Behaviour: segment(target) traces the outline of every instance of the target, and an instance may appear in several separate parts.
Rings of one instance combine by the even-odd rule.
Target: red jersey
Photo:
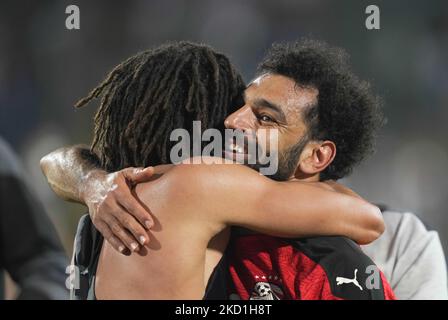
[[[391,300],[396,298],[383,274],[352,240],[342,237],[319,237],[289,240],[258,234],[244,234],[242,235],[233,235],[227,251],[227,261],[230,274],[228,286],[229,299],[278,300],[284,299],[305,300],[340,300],[346,299]]]

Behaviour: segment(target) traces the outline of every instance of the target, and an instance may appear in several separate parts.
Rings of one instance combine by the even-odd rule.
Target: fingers
[[[140,252],[140,245],[143,246],[149,242],[149,236],[146,229],[150,229],[153,225],[153,220],[150,213],[139,201],[133,194],[129,181],[133,183],[146,181],[153,173],[153,167],[144,169],[132,168],[128,168],[116,173],[109,175],[109,182],[110,188],[106,190],[106,195],[95,201],[90,201],[89,210],[91,213],[93,223],[103,235],[106,240],[118,251],[124,253],[124,251],[136,252]]]
[[[123,211],[119,212],[114,217],[119,221],[121,225],[129,231],[139,243],[140,245],[144,245],[148,243],[149,239],[146,231],[135,217],[128,213],[135,212],[137,209],[130,203],[133,203],[128,201],[123,203]]]
[[[123,208],[116,210],[121,211],[133,217],[144,227],[149,230],[154,224],[152,216],[150,211],[141,204],[131,191],[131,189],[127,185],[116,189],[114,192],[113,197],[118,205]],[[141,234],[140,228],[133,228],[132,225],[130,231],[134,234],[144,235],[145,233]],[[121,214],[117,214],[116,217],[121,217]]]
[[[154,168],[152,167],[148,167],[144,168],[127,168],[123,170],[122,169],[123,174],[128,181],[133,185],[149,181],[152,176],[154,172]]]
[[[120,240],[130,252],[134,252],[138,251],[139,247],[139,245],[132,235],[126,230],[116,218],[110,215],[105,218],[105,222],[112,233],[112,235]]]
[[[124,254],[129,250],[126,250],[126,246],[125,245],[121,240],[114,236],[112,232],[106,223],[100,221],[98,222],[97,222],[95,226],[102,235],[104,238],[114,249],[123,254]]]
[[[117,202],[122,208],[123,206],[123,211],[128,213],[140,223],[144,227],[149,230],[153,226],[154,222],[150,212],[144,207],[141,204],[134,196],[130,190],[128,190],[119,196],[117,198]],[[129,229],[133,234],[138,233],[138,230],[134,228]]]
[[[140,222],[140,224],[149,229],[153,226],[153,220],[149,211],[140,204],[140,203],[134,196],[129,188],[125,189],[123,187],[122,191],[124,191],[122,195],[117,197],[117,202],[122,206]],[[131,184],[135,184],[145,182],[153,175],[154,169],[153,167],[148,167],[143,169],[141,168],[129,168],[122,170],[123,175],[127,181],[131,181]],[[130,230],[133,234],[138,230]]]

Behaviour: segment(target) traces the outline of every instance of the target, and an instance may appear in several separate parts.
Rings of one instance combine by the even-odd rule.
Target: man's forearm
[[[132,167],[109,173],[100,168],[98,158],[85,146],[78,145],[59,149],[49,154],[41,159],[41,168],[54,192],[63,199],[81,203],[86,205],[93,223],[97,229],[116,250],[123,253],[138,251],[139,245],[145,245],[148,241],[147,232],[154,224],[149,210],[141,205],[138,199],[134,197],[132,189],[136,184],[149,181],[153,175],[154,171],[153,167],[147,168],[140,168]],[[160,168],[160,174],[168,168]]]
[[[88,147],[84,145],[76,145],[76,146],[60,148],[43,157],[40,162],[41,168],[49,184],[55,193],[60,197],[66,200],[75,202],[84,203],[83,196],[83,191],[86,181],[94,175],[104,171],[99,168],[97,156],[91,153]]]

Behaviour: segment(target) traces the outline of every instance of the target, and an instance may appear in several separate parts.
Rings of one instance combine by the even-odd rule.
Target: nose
[[[255,121],[255,116],[252,110],[249,106],[245,105],[233,113],[231,114],[226,118],[224,123],[226,128],[231,129],[237,129],[245,131],[246,130],[251,129],[254,127]]]

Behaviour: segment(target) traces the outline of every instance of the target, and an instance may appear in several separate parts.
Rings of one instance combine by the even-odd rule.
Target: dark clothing
[[[80,219],[75,237],[72,262],[73,268],[71,268],[72,285],[70,291],[70,299],[75,300],[96,300],[94,287],[97,265],[103,241],[103,238],[94,226],[88,214],[84,214]]]
[[[4,284],[2,270],[6,270],[20,288],[19,299],[68,299],[68,291],[65,286],[66,275],[65,270],[68,263],[67,258],[56,232],[42,205],[30,191],[25,182],[19,161],[4,141],[0,138],[0,272],[2,280],[0,284],[0,299],[4,299]]]
[[[72,262],[74,268],[72,268],[72,288],[70,291],[70,298],[74,300],[96,300],[95,291],[95,280],[98,261],[103,241],[103,238],[93,224],[88,214],[84,214],[81,218],[79,222],[75,238],[74,251]],[[216,267],[209,280],[206,290],[204,298],[208,300],[226,299],[227,267],[224,256]]]

